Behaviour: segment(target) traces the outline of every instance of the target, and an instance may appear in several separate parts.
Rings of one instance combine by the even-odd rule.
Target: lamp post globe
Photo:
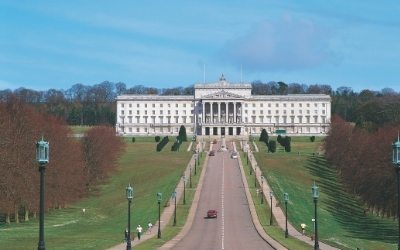
[[[261,176],[261,184],[262,182],[261,191],[261,204],[265,203],[264,202],[264,198],[262,197],[264,197],[263,186],[264,180],[264,176]]]
[[[288,218],[287,213],[288,209],[287,211],[287,204],[289,199],[289,195],[286,191],[284,194],[285,206],[286,213],[285,218],[286,216],[285,221],[286,219],[285,226],[285,238],[288,238],[288,228],[287,224]]]
[[[399,134],[396,142],[392,144],[393,154],[392,163],[396,165],[396,170],[398,181],[398,217],[400,214],[400,145]],[[399,230],[398,245],[398,249],[400,249],[400,218],[399,220]]]
[[[126,197],[128,201],[128,230],[127,241],[127,245],[126,249],[129,250],[131,250],[131,238],[130,233],[131,229],[130,214],[130,205],[133,198],[133,188],[132,188],[129,183],[128,187],[126,187]]]
[[[36,143],[36,160],[39,164],[40,180],[40,208],[39,235],[38,250],[45,250],[44,231],[44,174],[46,170],[45,164],[49,162],[49,143],[43,140],[43,134],[42,136],[42,140]]]
[[[270,204],[271,202],[270,206],[271,204],[271,208],[270,211],[271,209],[270,214],[270,225],[273,225],[272,212],[272,204],[273,192],[274,191],[270,190]]]
[[[315,226],[315,237],[314,250],[319,250],[318,233],[318,228],[317,211],[317,200],[319,196],[319,193],[318,188],[315,184],[315,182],[314,181],[314,186],[312,188],[312,195],[314,200],[315,210],[314,224]]]
[[[159,207],[158,219],[158,238],[161,238],[161,234],[160,219],[160,206],[162,199],[162,194],[163,193],[159,192],[157,193],[158,209]]]
[[[176,202],[177,190],[174,190],[173,194],[172,192],[172,197],[174,200],[175,205],[174,212],[174,221],[173,226],[176,226],[177,222],[176,215]]]

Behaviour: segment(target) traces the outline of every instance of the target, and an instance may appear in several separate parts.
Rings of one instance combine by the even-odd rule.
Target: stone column
[[[218,116],[217,123],[220,123],[221,109],[221,102],[218,102]]]
[[[236,123],[236,111],[237,105],[236,107],[236,102],[234,102],[233,105],[234,112],[233,113],[233,123]]]
[[[226,111],[225,118],[225,122],[228,123],[228,118],[229,106],[229,102],[225,102],[225,113]]]
[[[206,119],[205,110],[205,101],[204,103],[202,99],[202,124],[205,124]]]
[[[213,123],[213,102],[210,102],[210,123]]]

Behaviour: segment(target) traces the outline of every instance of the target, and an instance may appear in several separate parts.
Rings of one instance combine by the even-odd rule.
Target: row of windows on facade
[[[264,107],[264,103],[259,103],[259,107]],[[292,107],[295,107],[295,103],[290,103],[291,108]],[[163,108],[163,103],[160,103],[158,107]],[[135,107],[140,108],[140,104],[138,102]],[[300,107],[301,108],[303,104],[302,103],[298,103],[298,107]],[[166,107],[171,108],[171,104],[168,103]],[[146,108],[148,107],[148,104],[141,104]],[[267,103],[267,107],[271,107],[271,103]],[[279,103],[275,103],[275,107],[279,107]],[[285,103],[282,104],[283,107],[287,107],[287,104]],[[306,107],[310,107],[310,103],[306,103]],[[314,107],[318,107],[318,103],[314,103]],[[322,107],[325,107],[326,105],[325,103],[321,103]],[[256,107],[256,103],[253,103],[252,106],[253,107],[255,108]],[[156,106],[155,102],[154,104],[153,102],[152,107],[155,108]],[[176,102],[175,107],[178,108],[179,106],[178,102],[177,104]],[[125,107],[125,104],[123,103],[122,102],[121,107]],[[182,104],[184,108],[186,107],[186,103]],[[132,108],[132,104],[130,102],[129,107]],[[191,103],[191,107],[194,107],[194,105],[195,104]],[[248,107],[248,105],[249,104],[245,103],[245,107]]]
[[[159,115],[163,115],[164,113],[164,111],[163,110],[159,110]],[[183,115],[187,115],[186,110],[182,110],[181,112]],[[264,110],[259,110],[259,114],[262,115],[264,114]],[[290,110],[290,114],[294,115],[295,114],[295,110]],[[271,110],[267,110],[267,114],[269,115],[273,113],[272,112]],[[156,111],[154,110],[152,110],[151,114],[154,115],[156,115]],[[170,115],[172,114],[171,110],[167,110],[167,114]],[[255,115],[257,114],[256,110],[252,110],[252,114]],[[283,115],[288,114],[287,110],[283,110]],[[298,110],[298,114],[303,114],[303,110]],[[132,110],[130,110],[129,109],[128,114],[131,115],[133,114]],[[125,115],[125,111],[123,110],[121,110],[121,115]],[[149,111],[145,110],[144,110],[144,115],[147,115]],[[175,110],[175,115],[179,115],[179,111],[177,110]],[[317,115],[318,115],[318,110],[314,110],[314,114]],[[321,110],[323,116],[324,115],[326,114],[325,110]],[[136,115],[140,115],[140,110],[137,110]],[[309,114],[310,114],[310,110],[305,110],[306,112],[304,113]],[[244,114],[248,114],[248,110],[244,110]],[[279,110],[275,110],[275,114],[279,114]],[[194,110],[189,111],[192,115],[194,114]],[[202,114],[201,110],[199,110],[199,114]],[[240,115],[240,112],[238,112],[238,115]]]
[[[288,120],[287,117],[276,117],[272,118],[268,116],[265,120],[266,123],[277,123],[277,124],[281,123],[286,124]],[[310,117],[305,117],[304,121],[302,117],[297,117],[297,123],[303,123],[303,121],[306,123],[310,123],[311,119]],[[258,121],[255,117],[251,117],[251,122],[254,123],[264,123],[264,117],[258,117]],[[146,124],[148,123],[148,119],[149,118],[145,117],[141,120],[140,117],[136,117],[136,124],[140,124],[142,120],[142,122]],[[160,124],[164,124],[164,117],[159,117],[158,119]],[[295,123],[295,117],[289,117],[291,125]],[[319,117],[313,117],[313,123],[319,123],[318,118]],[[326,118],[321,116],[320,123],[324,123],[326,122]],[[132,117],[128,117],[128,123],[132,125],[133,119]],[[181,117],[181,119],[182,123],[186,123],[187,120],[186,117]],[[154,124],[156,123],[156,119],[157,118],[153,117],[151,119],[151,123]],[[171,118],[167,116],[166,122],[167,120],[167,124],[171,124]],[[175,123],[179,123],[179,117],[174,117],[175,121]],[[245,117],[243,122],[248,123],[249,122],[249,118]],[[194,117],[190,117],[190,123],[194,123]],[[124,124],[125,119],[121,119],[122,124]],[[199,123],[202,123],[200,117],[199,119]]]
[[[169,133],[173,131],[178,134],[179,128],[170,128],[172,127],[164,128],[152,128],[150,129],[146,127],[144,128],[129,128],[127,129],[129,133],[132,133],[135,129],[137,133],[146,133],[150,132],[154,133],[158,132],[162,133],[167,132]],[[304,133],[302,132],[308,133],[312,133],[310,132],[316,133],[320,132],[325,133],[327,128],[323,127],[319,128],[320,127],[300,127],[296,129],[298,133]],[[251,133],[261,133],[264,128],[252,128]],[[290,127],[286,129],[286,130],[291,133],[295,133],[295,128],[291,127]],[[265,130],[269,133],[273,133],[273,128],[269,127]],[[189,132],[193,133],[195,129],[191,127]],[[246,128],[245,130],[248,134],[249,130],[249,129]],[[124,128],[122,128],[122,132],[126,132]]]

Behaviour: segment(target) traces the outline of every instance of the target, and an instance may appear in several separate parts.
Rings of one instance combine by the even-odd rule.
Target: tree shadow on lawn
[[[308,163],[306,167],[312,175],[316,176],[318,181],[316,185],[320,188],[320,193],[327,197],[322,200],[324,208],[331,214],[333,219],[340,223],[340,225],[345,231],[344,237],[359,239],[363,239],[371,241],[378,241],[392,244],[396,244],[398,239],[398,230],[393,221],[392,225],[388,218],[383,218],[370,214],[366,214],[363,206],[359,203],[355,197],[345,192],[345,187],[341,184],[337,174],[334,170],[330,168],[325,158],[318,156],[309,156],[307,160]]]

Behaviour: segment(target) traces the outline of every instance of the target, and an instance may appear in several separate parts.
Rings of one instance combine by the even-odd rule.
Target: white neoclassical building
[[[173,96],[155,95],[121,95],[116,98],[116,132],[121,135],[131,136],[148,135],[177,135],[181,125],[185,126],[188,135],[193,134],[204,136],[220,136],[223,132],[227,136],[259,135],[264,128],[270,135],[285,134],[289,136],[302,135],[326,135],[330,127],[331,109],[331,99],[329,95],[321,94],[264,95],[251,95],[251,83],[233,83],[227,82],[223,74],[218,82],[204,83],[198,83],[194,85],[194,95]]]

